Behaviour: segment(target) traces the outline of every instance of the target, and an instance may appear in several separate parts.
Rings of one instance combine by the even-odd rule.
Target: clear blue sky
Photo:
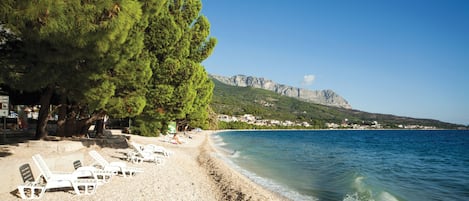
[[[353,108],[364,111],[420,118],[429,118],[454,123],[469,125],[469,1],[463,0],[341,0],[308,0],[286,1],[256,0],[202,0],[203,4],[202,14],[209,18],[211,25],[211,35],[219,40],[213,54],[203,64],[209,73],[227,76],[242,74],[270,79],[278,83],[314,90],[331,89],[348,100]]]

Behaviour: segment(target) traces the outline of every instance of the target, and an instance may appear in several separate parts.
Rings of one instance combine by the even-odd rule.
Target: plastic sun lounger
[[[143,170],[139,168],[131,167],[126,166],[126,164],[121,162],[109,162],[105,159],[97,152],[93,150],[89,152],[90,156],[94,159],[103,170],[119,172],[125,177],[135,175],[136,173],[143,172]]]
[[[22,199],[38,199],[42,197],[45,191],[45,184],[41,183],[39,179],[35,180],[29,164],[25,164],[21,166],[20,166],[19,170],[24,182],[23,184],[18,185],[18,192],[19,192]]]
[[[167,157],[173,154],[173,152],[168,150],[161,146],[159,146],[152,144],[148,144],[146,145],[141,145],[142,150],[147,152],[158,153],[163,155]]]
[[[144,161],[154,162],[156,164],[163,164],[165,160],[152,152],[148,151],[144,151],[142,146],[140,144],[133,142],[132,141],[131,145],[137,153],[129,153],[131,161],[133,162],[137,162],[138,163]]]
[[[83,166],[80,160],[77,160],[73,162],[73,164],[76,171],[83,173],[80,175],[76,175],[80,178],[93,178],[98,180],[98,184],[101,185],[110,181],[113,175],[117,175],[117,171],[111,171],[99,169],[93,166]]]
[[[49,168],[43,159],[38,153],[32,157],[35,163],[39,169],[41,173],[41,177],[45,179],[45,190],[59,188],[64,188],[69,187],[73,188],[77,195],[86,194],[91,194],[95,193],[98,183],[97,179],[81,179],[76,175],[82,175],[87,170],[80,171],[76,171],[72,173],[53,173]],[[87,173],[90,174],[92,173]]]

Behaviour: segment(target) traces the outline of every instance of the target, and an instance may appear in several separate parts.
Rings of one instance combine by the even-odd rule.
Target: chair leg
[[[98,184],[101,185],[105,183],[107,183],[111,180],[112,176],[111,174],[107,173],[95,173],[95,179],[99,180],[98,181]]]
[[[25,191],[24,187],[25,188],[24,186],[18,186],[18,190],[20,194],[20,197],[23,199],[28,199],[25,194],[24,189]]]
[[[96,180],[84,179],[80,179],[73,182],[73,186],[74,190],[77,195],[85,194],[87,195],[95,193],[97,186],[97,182]],[[83,194],[80,189],[80,188],[83,188]]]
[[[94,194],[97,188],[97,184],[95,183],[91,183],[93,184],[88,184],[84,186],[85,188],[85,194]]]
[[[22,199],[38,199],[42,197],[45,191],[45,187],[43,186],[35,186],[34,184],[30,184],[28,185],[24,185],[18,186],[18,190]],[[25,190],[28,190],[30,194],[29,195],[26,195]],[[39,190],[38,195],[36,195],[37,190]]]
[[[45,187],[41,187],[39,188],[40,192],[38,196],[38,198],[41,198],[45,192],[46,190],[46,188]]]
[[[127,174],[125,170],[123,168],[119,168],[121,169],[121,174],[122,172],[123,177],[127,177],[127,175],[125,174]]]

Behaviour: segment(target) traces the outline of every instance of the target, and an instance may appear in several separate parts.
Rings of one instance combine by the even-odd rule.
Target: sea
[[[351,201],[458,201],[469,200],[469,131],[457,130],[297,130],[266,131],[254,130],[250,131],[230,131],[222,132],[212,135],[213,141],[220,152],[219,156],[236,169],[250,179],[259,184],[292,200]]]

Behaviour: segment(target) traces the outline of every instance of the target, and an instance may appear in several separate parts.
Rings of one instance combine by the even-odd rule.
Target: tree
[[[194,72],[195,79],[192,80],[196,81],[194,85],[196,91],[196,95],[191,109],[186,116],[188,123],[191,127],[199,127],[205,129],[210,128],[210,119],[209,117],[211,109],[209,108],[209,104],[212,98],[214,85],[210,78],[207,75],[203,67],[199,67],[199,71]]]
[[[145,43],[146,49],[150,52],[152,59],[151,67],[153,72],[152,78],[147,86],[147,104],[142,115],[137,118],[138,126],[141,133],[145,135],[152,135],[160,130],[165,130],[166,122],[177,120],[181,122],[189,122],[190,118],[199,122],[204,122],[203,118],[207,119],[209,115],[205,115],[213,88],[213,85],[203,67],[199,64],[210,55],[216,43],[216,39],[209,36],[209,30],[210,26],[208,20],[203,16],[199,14],[202,7],[200,0],[176,0],[167,2],[167,7],[161,11],[159,15],[150,18],[149,26],[146,30]]]
[[[82,132],[85,125],[107,113],[118,116],[134,116],[140,113],[145,105],[145,90],[144,86],[151,75],[150,58],[147,52],[143,50],[143,30],[147,27],[147,18],[160,9],[161,1],[153,0],[139,2],[134,0],[111,1],[107,0],[94,2],[77,0],[65,1],[45,0],[43,1],[8,1],[0,7],[2,13],[10,13],[2,16],[0,20],[11,33],[7,35],[8,40],[2,45],[0,61],[2,65],[0,70],[8,73],[2,74],[4,82],[16,89],[31,91],[43,91],[41,99],[41,107],[36,135],[38,139],[44,138],[47,134],[45,130],[51,97],[54,93],[61,96],[61,110],[58,124],[68,128],[68,133],[75,134]]]

